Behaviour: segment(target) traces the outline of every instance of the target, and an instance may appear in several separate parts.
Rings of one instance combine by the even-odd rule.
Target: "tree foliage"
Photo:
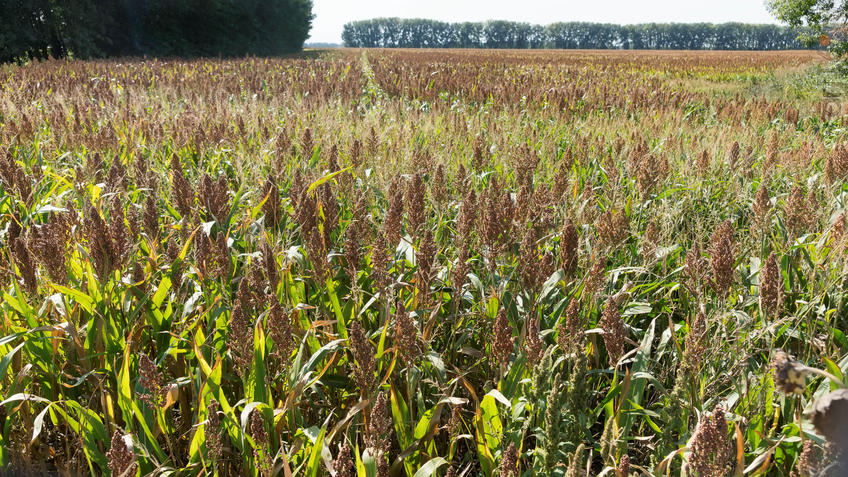
[[[822,0],[768,0],[768,7],[777,18],[793,27],[801,29],[800,41],[809,46],[820,45],[826,48],[839,57],[848,54],[848,1]]]
[[[299,50],[307,37],[313,16],[311,0],[89,0],[0,0],[0,61],[26,60],[32,58],[63,57],[90,58],[129,55],[182,56],[232,56],[255,55],[268,56]]]
[[[511,48],[656,49],[776,50],[797,49],[803,46],[797,39],[797,33],[791,28],[781,26],[734,23],[716,24],[702,23],[648,24],[624,25],[578,22],[555,23],[545,26],[519,22],[501,21],[450,23],[424,19],[378,18],[347,23],[344,28],[342,37],[346,46],[356,47],[417,48]]]

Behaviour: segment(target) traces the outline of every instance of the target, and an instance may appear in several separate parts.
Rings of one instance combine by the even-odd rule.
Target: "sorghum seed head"
[[[532,318],[527,323],[525,347],[525,351],[528,361],[531,366],[535,366],[539,361],[544,351],[544,343],[541,338],[539,331],[539,326],[538,319]]]
[[[519,458],[517,449],[514,443],[511,441],[509,445],[502,455],[498,473],[498,477],[517,477],[519,472],[518,466],[519,462]]]
[[[610,298],[606,302],[604,311],[599,324],[604,331],[603,338],[610,360],[611,364],[615,365],[624,353],[626,338],[626,333],[618,306],[614,299]]]
[[[502,308],[498,313],[495,320],[493,328],[493,336],[492,349],[495,359],[502,365],[506,365],[512,352],[513,346],[512,327],[505,312]]]
[[[726,296],[733,282],[733,278],[736,246],[733,235],[733,229],[730,220],[726,220],[719,226],[711,237],[710,256],[710,264],[713,274],[713,278],[712,285],[719,296]]]
[[[695,471],[697,476],[713,476],[726,475],[731,461],[732,454],[727,435],[728,429],[723,410],[721,406],[716,406],[711,415],[702,416],[692,436],[690,449],[689,468]]]
[[[131,476],[135,475],[138,465],[134,460],[133,451],[119,431],[116,430],[112,437],[110,449],[106,455],[111,475],[116,476]]]
[[[783,278],[775,253],[771,252],[762,268],[759,279],[759,288],[760,292],[759,301],[760,307],[762,311],[770,315],[776,316],[779,312],[783,293]]]
[[[356,469],[352,457],[352,451],[349,443],[346,441],[341,447],[337,456],[333,463],[333,468],[336,477],[354,477]]]
[[[146,354],[141,354],[139,358],[139,381],[142,387],[148,391],[138,397],[152,407],[157,408],[162,406],[164,398],[165,384],[164,380],[155,363]]]
[[[388,453],[391,445],[390,440],[392,429],[392,420],[389,414],[389,405],[388,400],[384,392],[380,392],[378,395],[370,414],[368,434],[368,447],[377,452]]]
[[[220,409],[220,405],[218,401],[213,398],[207,407],[207,421],[204,432],[207,451],[210,459],[214,461],[219,460],[223,452],[223,443],[221,437],[221,433],[222,425],[219,413]]]
[[[365,333],[361,325],[358,321],[354,321],[350,324],[349,335],[349,345],[356,364],[353,370],[354,374],[354,379],[361,392],[366,393],[374,385],[374,374],[376,367],[374,352],[372,345],[365,335]]]
[[[412,318],[402,305],[398,305],[398,309],[395,316],[395,339],[397,348],[402,361],[408,365],[420,352],[418,340],[418,331]]]

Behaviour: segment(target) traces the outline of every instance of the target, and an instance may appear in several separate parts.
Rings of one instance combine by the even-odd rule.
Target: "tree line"
[[[706,50],[781,50],[806,48],[798,39],[798,30],[778,25],[733,23],[714,24],[706,23],[677,23],[663,24],[655,23],[626,25],[580,22],[560,22],[544,26],[520,22],[498,21],[453,23],[426,19],[378,18],[351,22],[344,25],[342,38],[346,47],[414,48],[502,48],[525,49],[531,48],[584,49],[683,49]]]
[[[238,56],[249,55],[268,56],[300,50],[308,35],[312,19],[312,0],[6,0],[0,0],[0,62],[19,61],[51,57],[94,58],[112,56],[138,56],[142,55],[190,57],[203,56]]]

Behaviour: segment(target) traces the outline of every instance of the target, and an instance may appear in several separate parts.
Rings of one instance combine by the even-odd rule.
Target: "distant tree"
[[[348,47],[460,48],[567,48],[600,49],[708,49],[729,50],[733,49],[762,50],[797,48],[801,46],[795,39],[796,34],[790,28],[774,25],[752,25],[737,23],[714,24],[694,23],[620,25],[582,22],[554,23],[545,27],[521,22],[501,21],[450,23],[426,19],[379,18],[352,22],[344,26],[342,37]]]
[[[817,43],[831,51],[834,55],[842,57],[848,54],[848,1],[844,0],[768,0],[768,7],[777,18],[800,31],[799,39],[808,46],[815,46]]]
[[[482,48],[483,28],[482,23],[467,22],[466,22],[455,25],[456,35],[458,46],[462,48]]]

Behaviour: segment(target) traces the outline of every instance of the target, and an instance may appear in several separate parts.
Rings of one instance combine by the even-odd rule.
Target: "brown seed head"
[[[171,158],[172,192],[173,198],[176,204],[176,208],[180,215],[187,220],[191,217],[192,208],[194,201],[194,193],[189,183],[184,174],[179,160],[176,154],[173,154]]]
[[[230,209],[228,195],[228,187],[225,175],[220,175],[217,180],[213,180],[209,174],[204,174],[200,183],[198,198],[208,214],[218,222],[224,224]]]
[[[272,464],[269,446],[269,437],[265,428],[263,415],[258,409],[254,409],[251,413],[250,418],[250,433],[255,445],[254,452],[254,458],[262,476],[269,477],[272,475]]]
[[[132,246],[125,221],[123,206],[118,195],[115,195],[111,205],[110,215],[109,238],[111,243],[110,250],[110,256],[111,266],[115,269],[121,269],[130,254]]]
[[[252,363],[254,351],[254,332],[253,328],[245,316],[243,311],[239,302],[236,302],[232,310],[227,340],[227,344],[237,369],[241,373],[245,373]]]
[[[333,468],[336,477],[354,477],[356,474],[356,468],[352,456],[352,450],[350,445],[346,440],[345,443],[342,445],[336,458],[333,462]]]
[[[148,196],[146,200],[143,215],[143,224],[145,233],[152,239],[156,240],[159,233],[158,216],[159,216],[155,201],[151,196]]]
[[[596,226],[601,243],[606,247],[612,247],[620,243],[630,236],[629,226],[629,219],[623,210],[616,212],[608,211],[601,215]]]
[[[730,220],[726,220],[718,227],[711,237],[710,256],[710,264],[713,274],[712,286],[718,295],[723,297],[727,295],[733,282],[733,278],[736,246],[733,235],[733,229]]]
[[[830,185],[848,179],[848,148],[844,145],[839,144],[835,147],[828,157],[824,169],[826,182]]]
[[[498,472],[498,477],[517,477],[519,474],[518,464],[519,466],[519,458],[517,449],[514,443],[512,441],[503,453],[501,457],[501,461]]]
[[[765,184],[761,184],[756,194],[755,199],[752,205],[752,210],[758,225],[762,226],[765,222],[767,215],[771,208],[771,202],[767,186]]]
[[[207,422],[204,430],[205,442],[209,458],[214,462],[221,458],[223,451],[223,443],[221,438],[222,422],[219,414],[220,406],[219,402],[213,398],[207,407]]]
[[[623,477],[630,477],[630,460],[629,455],[625,454],[620,458],[617,470],[617,475]]]
[[[497,362],[504,366],[508,363],[511,354],[513,349],[513,345],[512,328],[505,312],[502,308],[498,313],[494,322],[493,331],[492,352]]]
[[[806,231],[814,222],[816,215],[814,211],[816,202],[810,203],[804,193],[803,189],[799,186],[794,186],[784,205],[784,220],[786,227],[792,234],[796,236]]]
[[[107,453],[108,465],[112,476],[132,476],[136,474],[138,465],[134,460],[134,455],[130,446],[126,443],[124,438],[119,431],[116,430],[112,437],[110,449]]]
[[[365,335],[365,333],[361,325],[358,321],[354,321],[350,324],[349,333],[349,346],[353,355],[356,365],[353,370],[354,374],[354,380],[359,388],[360,392],[364,394],[374,386],[374,374],[376,367],[374,352],[372,345]]]
[[[107,191],[116,192],[119,190],[126,190],[127,186],[127,173],[126,169],[121,162],[120,158],[117,155],[113,160],[106,179]]]
[[[606,259],[601,257],[596,257],[591,268],[588,272],[584,280],[584,286],[582,296],[584,300],[590,301],[594,298],[596,294],[604,284],[605,280]]]
[[[415,359],[421,352],[418,339],[418,331],[412,318],[402,305],[398,305],[398,309],[394,318],[395,324],[395,340],[401,360],[407,365]]]
[[[705,312],[701,311],[696,314],[689,327],[689,332],[686,337],[681,367],[688,375],[695,375],[699,370],[703,355],[706,350],[706,339],[707,321]]]
[[[447,198],[446,178],[445,177],[444,165],[440,163],[437,167],[434,176],[430,185],[431,196],[436,204],[442,205]]]
[[[740,156],[741,152],[741,148],[738,141],[734,141],[731,148],[729,155],[729,164],[731,169],[735,169],[738,163]]]
[[[577,346],[582,346],[583,338],[583,332],[582,325],[580,321],[579,310],[579,300],[573,298],[567,307],[565,315],[566,315],[565,323],[558,326],[558,330],[557,343],[563,352],[568,353],[574,352]]]
[[[528,361],[531,366],[538,364],[544,352],[544,343],[540,336],[538,319],[533,318],[527,322],[526,338],[524,348]]]
[[[606,302],[604,311],[599,324],[604,331],[603,338],[611,364],[615,365],[624,354],[627,333],[626,333],[618,306],[614,299],[610,298]]]
[[[155,363],[146,354],[141,354],[139,358],[139,384],[148,391],[139,395],[139,399],[145,402],[150,406],[154,408],[158,408],[162,406],[164,402],[166,390],[164,380]]]
[[[771,252],[761,271],[759,282],[760,295],[759,300],[761,311],[775,318],[778,317],[782,300],[784,286],[782,275],[775,253]]]
[[[392,430],[392,421],[389,413],[388,400],[384,392],[380,392],[372,409],[370,415],[368,434],[368,447],[374,451],[386,454],[389,452],[391,445],[390,439]]]
[[[567,277],[572,277],[577,268],[578,260],[578,256],[579,238],[577,230],[572,220],[569,218],[561,233],[560,246],[560,260],[563,271]]]
[[[23,239],[14,240],[12,247],[12,253],[25,287],[29,293],[35,293],[37,288],[36,269],[28,246]]]
[[[283,364],[288,364],[290,356],[295,347],[294,330],[290,317],[277,302],[274,296],[270,294],[269,299],[271,302],[268,317],[268,325],[269,333],[274,342],[274,355],[282,360]]]
[[[721,406],[716,406],[711,415],[702,416],[692,436],[690,449],[691,453],[689,460],[689,469],[694,470],[697,476],[718,476],[727,475],[732,457],[732,451],[727,437],[728,429],[723,410]]]

